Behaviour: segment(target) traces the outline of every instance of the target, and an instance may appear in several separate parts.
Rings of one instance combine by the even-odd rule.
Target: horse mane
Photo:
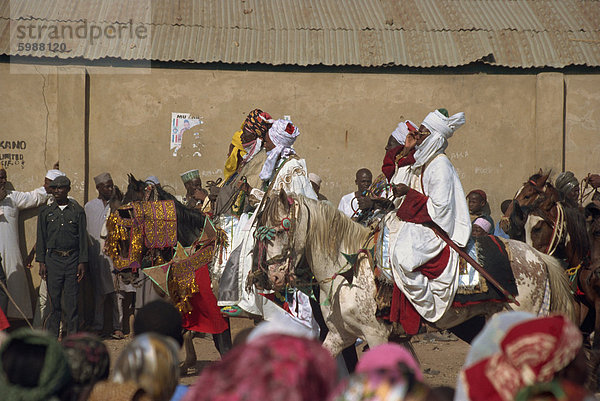
[[[160,186],[155,186],[159,200],[170,200],[174,201],[176,210],[178,233],[178,241],[182,243],[183,246],[189,246],[196,240],[201,233],[205,223],[205,215],[198,210],[189,208],[184,205],[173,195],[165,190]]]
[[[298,194],[288,194],[289,197],[308,209],[310,225],[306,240],[308,247],[313,249],[317,248],[330,255],[337,255],[341,252],[348,253],[356,253],[359,249],[363,248],[370,233],[369,229],[355,222],[328,202],[317,201]],[[280,221],[275,221],[277,209],[280,201],[278,197],[268,198],[259,217],[259,225],[277,225]]]
[[[591,247],[585,216],[577,207],[570,207],[563,204],[565,213],[567,231],[570,237],[573,248],[582,259],[588,258]]]
[[[308,233],[307,242],[307,246],[311,248],[319,248],[323,251],[331,255],[337,255],[341,252],[348,253],[357,253],[360,249],[365,247],[365,243],[369,237],[370,229],[355,222],[341,211],[328,202],[322,202],[301,196],[295,196],[309,210],[311,225]]]

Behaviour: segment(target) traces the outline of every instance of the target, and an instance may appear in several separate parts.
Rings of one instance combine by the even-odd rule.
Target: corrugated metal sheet
[[[102,0],[71,1],[63,0],[14,1],[0,0],[0,54],[66,58],[79,57],[92,60],[109,57],[131,60],[145,60],[240,63],[262,63],[276,65],[344,65],[377,66],[397,65],[416,67],[459,66],[482,60],[491,64],[512,67],[563,67],[569,65],[600,66],[600,2],[577,0],[345,0]],[[147,39],[133,38],[112,39],[102,36],[93,44],[88,40],[63,40],[70,51],[61,53],[38,50],[19,51],[16,25],[51,23],[60,28],[67,26],[75,27],[84,22],[105,29],[114,24],[128,24],[130,20],[136,25],[144,26],[151,34]],[[27,38],[28,42],[53,42],[47,31],[40,39]]]

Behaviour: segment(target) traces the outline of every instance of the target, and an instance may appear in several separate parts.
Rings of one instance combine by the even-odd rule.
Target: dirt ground
[[[455,386],[456,378],[468,351],[469,345],[459,340],[447,342],[425,340],[423,336],[418,336],[412,341],[420,362],[427,383],[433,386]],[[213,361],[218,360],[219,356],[210,335],[200,335],[193,340],[198,360],[197,367],[198,373],[181,377],[180,382],[188,385],[193,383],[201,369]],[[105,341],[111,357],[111,366],[113,366],[119,354],[130,340],[109,340]],[[233,339],[244,328],[253,326],[253,321],[247,319],[231,318],[232,335]],[[358,346],[359,355],[364,346]],[[184,355],[182,351],[180,358],[183,359]]]

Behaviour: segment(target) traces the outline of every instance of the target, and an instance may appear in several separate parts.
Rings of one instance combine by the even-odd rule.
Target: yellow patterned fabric
[[[233,148],[225,164],[224,175],[224,181],[227,181],[235,172],[238,167],[238,155],[243,158],[247,153],[242,144],[241,136],[243,131],[241,129],[232,136],[231,144]]]
[[[144,239],[144,243],[147,248],[160,248],[175,247],[177,243],[177,223],[175,203],[171,200],[159,201],[137,202],[133,203],[134,217],[143,228]]]
[[[129,268],[137,268],[140,266],[142,255],[143,241],[142,228],[134,219],[121,217],[119,210],[126,210],[130,208],[124,207],[111,213],[106,223],[108,235],[105,242],[104,249],[105,254],[111,258],[115,269],[120,271]],[[123,242],[129,243],[128,253],[126,257],[122,257],[121,246]]]
[[[195,271],[211,261],[214,253],[214,244],[205,245],[188,257],[184,249],[178,246],[177,253],[169,267],[167,279],[167,283],[168,293],[172,301],[181,313],[191,313],[192,307],[189,301],[192,296],[199,291],[198,287],[195,280]]]

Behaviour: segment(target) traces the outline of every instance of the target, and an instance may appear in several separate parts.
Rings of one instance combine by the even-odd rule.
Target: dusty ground
[[[436,341],[428,341],[419,336],[413,343],[425,375],[426,382],[433,386],[449,386],[454,387],[457,375],[469,349],[469,345],[461,341],[444,342]],[[219,359],[219,355],[213,344],[212,337],[208,335],[194,338],[194,344],[198,360],[198,372],[212,361]],[[105,341],[111,355],[111,366],[115,363],[116,359],[121,351],[130,340],[109,340]],[[238,332],[244,328],[253,326],[253,321],[246,319],[231,319],[232,333],[234,339]],[[181,377],[181,384],[191,384],[195,381],[197,374]],[[180,357],[183,359],[183,352]],[[359,346],[359,351],[363,347]]]

